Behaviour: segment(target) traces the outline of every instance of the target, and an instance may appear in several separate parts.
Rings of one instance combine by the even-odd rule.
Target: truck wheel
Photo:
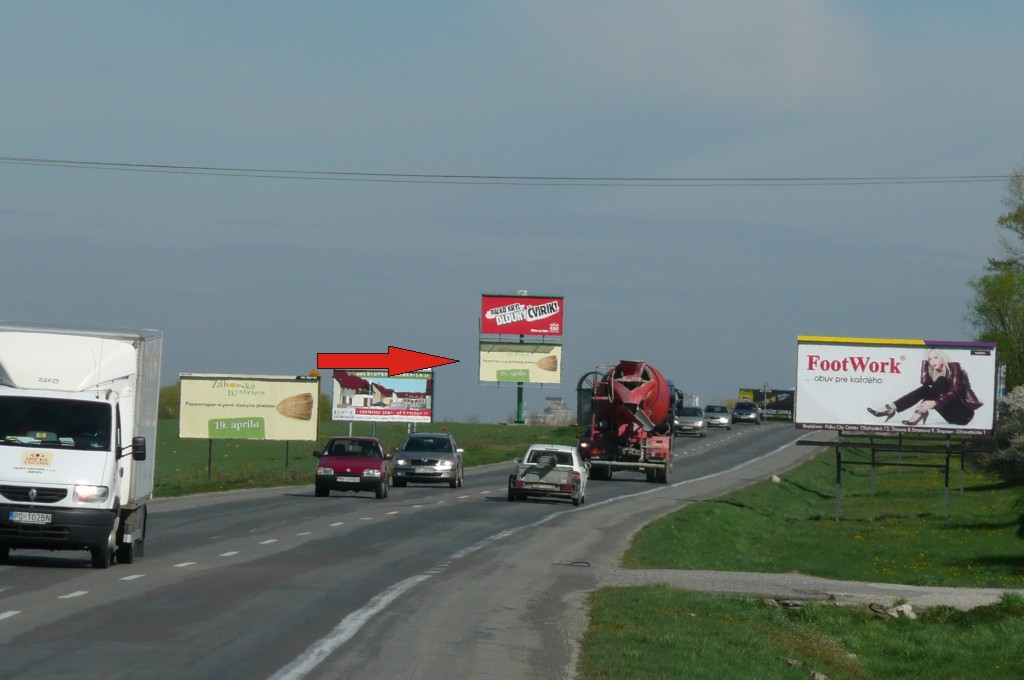
[[[654,469],[648,469],[645,471],[646,475],[646,481],[650,483],[654,483],[657,478],[658,470]]]
[[[657,482],[663,484],[667,484],[669,480],[670,474],[670,469],[667,463],[664,467],[657,470]]]
[[[90,548],[91,560],[91,567],[98,569],[106,569],[111,565],[114,552],[113,548],[109,545],[99,546]]]
[[[572,498],[572,503],[574,507],[578,507],[580,505],[581,501],[581,497],[577,495]]]
[[[119,564],[131,564],[135,562],[136,554],[134,541],[130,541],[130,542],[119,544],[116,551],[116,559]]]

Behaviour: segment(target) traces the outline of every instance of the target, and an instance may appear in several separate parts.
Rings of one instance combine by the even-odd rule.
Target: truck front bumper
[[[117,513],[111,510],[76,509],[58,508],[36,505],[22,505],[0,504],[0,546],[18,549],[75,550],[106,545],[115,524]]]

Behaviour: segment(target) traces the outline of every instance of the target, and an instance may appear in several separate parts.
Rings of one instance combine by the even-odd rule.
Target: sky
[[[173,2],[0,2],[0,227],[3,255],[0,319],[22,322],[150,328],[164,332],[163,385],[183,374],[308,375],[321,352],[385,352],[389,344],[460,360],[435,370],[435,418],[505,422],[516,413],[516,387],[478,381],[480,295],[520,292],[564,297],[562,384],[524,387],[525,412],[541,411],[546,397],[562,397],[574,409],[576,380],[597,366],[625,359],[648,361],[702,404],[734,399],[741,388],[794,388],[798,335],[967,340],[970,282],[999,251],[998,217],[1006,211],[1006,176],[1024,164],[1023,6],[1020,2],[640,1],[346,2]]]

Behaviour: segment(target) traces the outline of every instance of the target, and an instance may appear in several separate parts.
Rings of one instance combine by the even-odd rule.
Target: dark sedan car
[[[463,483],[463,449],[458,447],[452,435],[446,432],[440,433],[414,433],[407,436],[395,455],[393,473],[395,487],[403,487],[409,482],[447,482],[451,488],[461,487]]]
[[[323,451],[313,452],[318,459],[315,481],[315,495],[319,497],[328,496],[331,490],[346,491],[374,491],[377,499],[387,498],[389,487],[389,469],[387,457],[379,440],[371,437],[333,437],[328,440]]]
[[[732,417],[734,423],[747,422],[760,425],[762,418],[760,408],[752,402],[737,402],[732,409]]]

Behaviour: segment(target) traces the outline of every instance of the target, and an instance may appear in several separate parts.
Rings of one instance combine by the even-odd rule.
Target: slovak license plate
[[[49,513],[45,513],[21,511],[9,511],[9,521],[17,523],[30,524],[48,524],[52,522],[53,515]]]
[[[355,476],[337,476],[337,482],[342,483],[358,483],[360,480],[360,478]]]
[[[431,467],[417,467],[413,470],[415,474],[425,474],[434,472],[434,469]]]

